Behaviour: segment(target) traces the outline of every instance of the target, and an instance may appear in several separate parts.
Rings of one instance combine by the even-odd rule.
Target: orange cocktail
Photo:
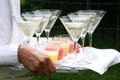
[[[45,52],[50,58],[53,62],[57,62],[58,58],[59,51],[59,47],[56,47],[50,44],[46,44],[45,47]]]
[[[58,52],[56,51],[47,51],[46,49],[45,53],[49,56],[53,63],[54,61],[54,63],[57,62],[58,54]]]
[[[56,59],[60,60],[63,59],[64,54],[64,50],[65,50],[64,46],[61,45],[57,43],[49,43],[51,44],[47,44],[45,48],[47,50],[56,50],[54,49],[59,48],[58,54],[58,58]]]
[[[69,46],[70,44],[69,43],[65,43],[65,49],[64,56],[67,56],[69,52]]]

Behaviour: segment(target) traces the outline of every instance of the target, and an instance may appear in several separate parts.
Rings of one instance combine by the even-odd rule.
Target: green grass
[[[80,71],[79,73],[62,73],[64,74],[60,73],[55,73],[53,74],[49,77],[44,77],[46,78],[40,77],[33,77],[33,80],[120,80],[120,76],[119,78],[120,72],[119,74],[120,70],[120,64],[116,64],[116,65],[110,67],[107,72],[106,72],[102,75],[99,74],[93,71],[89,70]]]

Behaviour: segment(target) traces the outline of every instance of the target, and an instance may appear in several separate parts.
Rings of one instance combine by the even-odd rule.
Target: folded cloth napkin
[[[77,53],[76,61],[74,57],[73,56],[75,55],[71,54],[67,56],[67,57],[63,59],[64,60],[60,63],[60,67],[64,68],[62,66],[70,67],[72,70],[75,66],[75,69],[82,70],[90,69],[102,75],[105,71],[106,72],[109,67],[116,64],[120,62],[120,52],[116,51],[118,50],[110,49],[101,49],[93,48],[85,47],[84,49],[84,53],[82,53],[82,48],[81,51],[78,55]],[[75,62],[78,64],[74,65],[74,63]]]

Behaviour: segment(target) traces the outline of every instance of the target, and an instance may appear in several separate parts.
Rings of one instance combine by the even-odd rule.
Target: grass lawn
[[[63,73],[64,74],[60,73],[55,73],[53,74],[49,77],[41,78],[43,77],[34,77],[33,80],[120,80],[120,76],[119,78],[120,72],[119,74],[120,70],[120,64],[116,64],[118,65],[111,66],[108,70],[107,72],[106,72],[102,75],[99,74],[90,70],[81,71],[78,73],[65,73],[67,74]]]

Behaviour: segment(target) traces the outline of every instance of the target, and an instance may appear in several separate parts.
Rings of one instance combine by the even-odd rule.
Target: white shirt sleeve
[[[11,19],[11,16],[19,15],[20,13],[20,0],[1,0],[0,3],[0,13],[1,11],[0,16],[0,65],[11,65],[18,64],[18,56],[17,58],[18,46],[20,45],[15,45],[21,43],[22,40],[24,36],[22,36],[22,34],[17,25],[15,21]]]
[[[0,65],[14,65],[19,63],[18,60],[18,54],[17,56],[18,52],[18,49],[19,45],[17,44],[13,45],[8,45],[0,46]]]

